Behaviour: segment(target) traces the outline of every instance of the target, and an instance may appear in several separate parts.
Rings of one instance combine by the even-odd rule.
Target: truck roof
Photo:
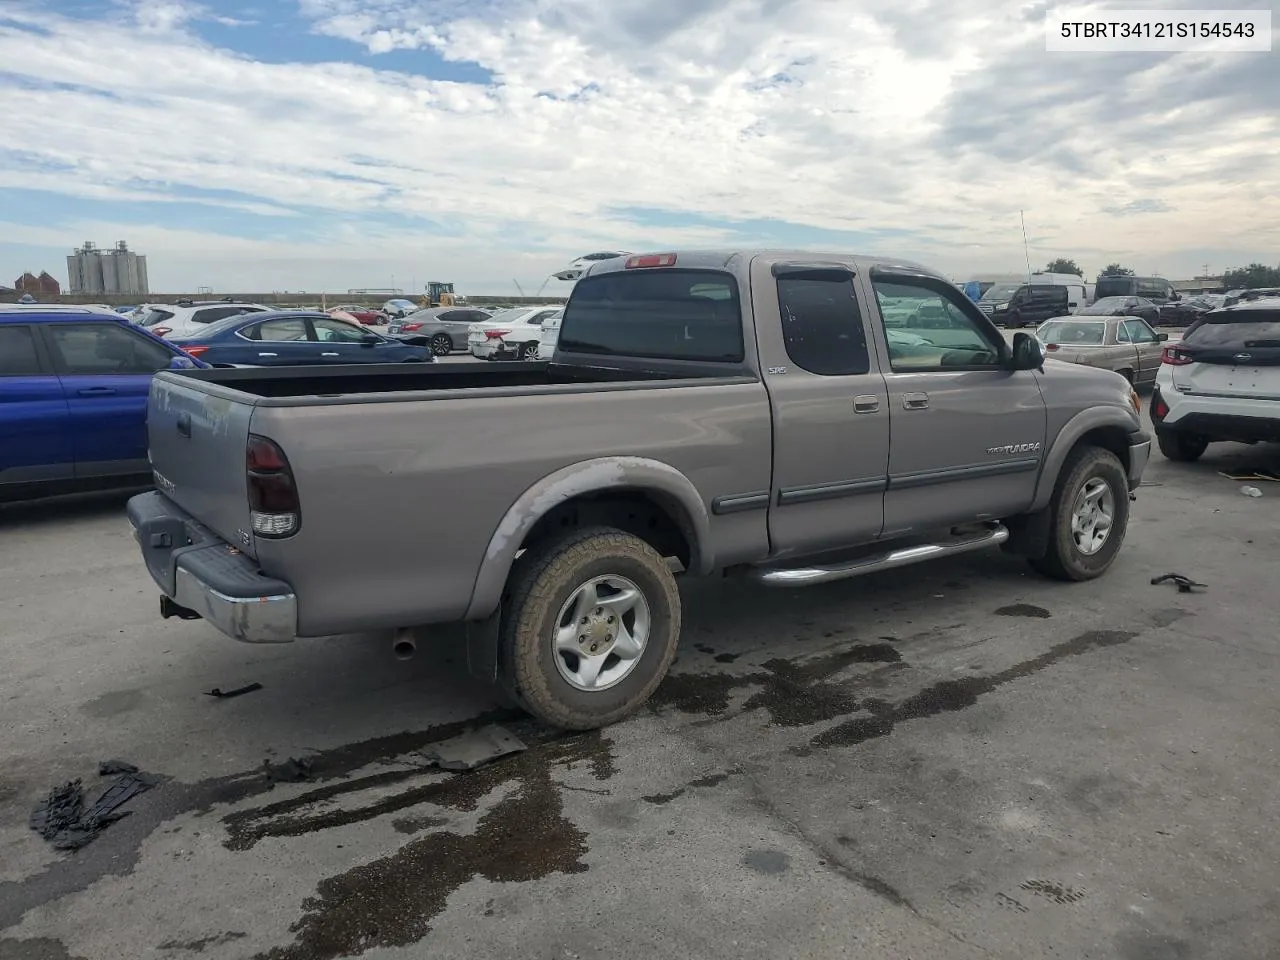
[[[626,270],[627,261],[634,256],[674,255],[676,268],[725,270],[731,267],[736,258],[747,262],[756,257],[762,257],[772,262],[792,261],[811,262],[852,260],[859,271],[866,271],[876,267],[924,275],[950,282],[945,276],[930,268],[915,262],[893,257],[883,257],[828,251],[779,248],[715,248],[709,249],[671,249],[642,253],[591,263],[582,278]]]

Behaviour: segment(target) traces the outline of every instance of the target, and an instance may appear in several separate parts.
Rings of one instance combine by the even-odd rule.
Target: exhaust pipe
[[[416,652],[416,643],[412,631],[405,628],[396,631],[393,641],[393,653],[397,660],[406,661],[412,658]]]

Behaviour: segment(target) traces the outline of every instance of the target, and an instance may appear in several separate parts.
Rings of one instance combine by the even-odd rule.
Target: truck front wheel
[[[1074,451],[1063,466],[1050,503],[1049,534],[1046,552],[1041,556],[1030,558],[1031,565],[1042,574],[1058,580],[1081,581],[1098,578],[1111,566],[1124,540],[1129,512],[1129,494],[1127,476],[1123,466],[1114,453],[1100,447],[1084,446]]]
[[[600,728],[621,719],[645,703],[663,679],[676,652],[681,622],[681,602],[675,580],[663,557],[643,540],[614,528],[596,527],[576,530],[536,546],[521,556],[512,572],[500,627],[499,678],[506,693],[528,712],[556,727],[577,730]]]

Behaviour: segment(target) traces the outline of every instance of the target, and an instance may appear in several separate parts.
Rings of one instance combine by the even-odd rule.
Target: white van
[[[1029,282],[1033,284],[1056,285],[1066,286],[1068,290],[1068,308],[1070,313],[1076,313],[1090,303],[1089,292],[1082,277],[1072,274],[1049,273],[1035,273],[1030,276]]]

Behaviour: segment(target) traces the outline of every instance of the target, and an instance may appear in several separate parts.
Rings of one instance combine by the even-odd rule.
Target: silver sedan
[[[1090,317],[1074,316],[1048,320],[1036,329],[1036,337],[1045,345],[1047,357],[1111,370],[1120,374],[1137,387],[1153,384],[1160,366],[1164,342],[1168,340],[1168,333],[1157,333],[1141,318],[1124,316]]]
[[[468,351],[467,337],[470,324],[488,321],[492,315],[486,311],[471,307],[448,306],[430,308],[419,310],[401,319],[392,319],[387,328],[388,335],[429,344],[435,356],[445,356],[456,350]]]

